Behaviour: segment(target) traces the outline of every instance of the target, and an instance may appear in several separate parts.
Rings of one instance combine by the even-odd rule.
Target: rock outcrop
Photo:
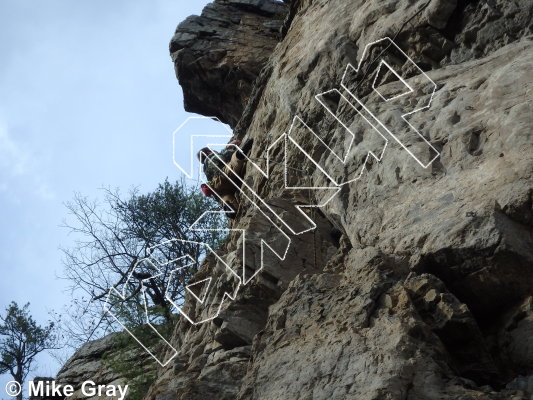
[[[247,0],[217,0],[205,7],[201,16],[192,16],[179,24],[170,43],[170,49],[176,73],[184,92],[184,106],[187,111],[218,117],[221,121],[234,126],[240,118],[252,90],[252,84],[259,74],[280,37],[280,29],[287,13],[287,6],[277,1]]]
[[[122,383],[120,375],[113,371],[104,361],[107,354],[111,353],[114,349],[116,345],[116,333],[88,343],[80,348],[66,363],[59,372],[55,380],[60,384],[72,384],[77,391],[73,398],[82,398],[80,389],[81,383],[88,380],[92,380],[99,384]]]
[[[348,124],[356,138],[348,153],[354,160],[342,164],[333,151],[346,142],[324,145],[343,130],[314,96],[335,88],[353,93],[386,124],[400,131],[397,142],[380,129],[388,144],[380,162],[369,160],[361,177],[341,186],[340,193],[310,216],[317,224],[316,230],[295,237],[285,261],[267,260],[264,268],[211,323],[195,326],[183,321],[176,328],[173,343],[181,352],[169,367],[163,368],[146,399],[323,399],[529,399],[533,394],[533,315],[531,297],[533,290],[533,82],[532,2],[528,0],[448,1],[295,0],[288,2],[218,0],[207,6],[201,17],[191,17],[179,25],[170,47],[188,110],[216,116],[233,126],[236,138],[255,138],[252,158],[258,159],[281,134],[289,131],[313,160],[303,156],[299,147],[287,147],[289,166],[301,172],[291,178],[316,187],[329,184],[317,165],[343,182],[350,181],[368,150],[379,147],[373,127],[361,120]],[[421,89],[413,96],[399,97],[393,108],[377,96],[365,75],[379,67],[374,62],[392,47],[369,50],[374,58],[365,71],[345,75],[347,64],[358,66],[367,44],[389,36],[436,84],[436,91]],[[305,204],[306,197],[283,190],[284,168],[274,166],[268,179],[248,165],[246,180],[257,193],[290,215],[294,203]],[[235,227],[260,234],[269,234],[269,223],[257,223],[257,210],[243,199]],[[431,106],[408,121],[421,131],[428,145],[416,137],[409,137],[398,116],[401,109],[423,107],[431,101]],[[403,89],[390,73],[375,84],[386,99],[394,97]],[[227,278],[215,260],[207,260],[199,276],[216,275],[220,292]],[[404,62],[397,70],[415,90],[422,75]],[[239,241],[235,234],[225,250],[227,259],[238,259]],[[426,160],[439,156],[425,169],[406,150]],[[343,111],[338,98],[331,103],[340,116]],[[206,312],[198,305],[190,304],[191,313]],[[307,126],[317,132],[323,142],[310,135]],[[307,127],[292,121],[298,115]],[[317,203],[324,194],[311,194]]]
[[[46,385],[47,381],[50,387],[52,380],[63,394],[65,385],[73,386],[74,393],[67,397],[60,396],[48,397],[32,397],[32,399],[49,400],[60,400],[66,398],[73,400],[82,399],[95,400],[116,399],[120,396],[107,396],[104,390],[100,394],[96,389],[93,397],[86,396],[95,388],[99,386],[128,386],[126,399],[140,399],[145,394],[155,375],[156,366],[149,355],[126,335],[119,333],[112,333],[102,338],[87,343],[75,352],[60,370],[55,378],[35,378],[34,382],[42,380]],[[81,386],[86,382],[92,382],[88,390],[84,393]]]

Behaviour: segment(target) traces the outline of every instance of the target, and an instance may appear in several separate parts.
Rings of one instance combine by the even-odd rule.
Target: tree
[[[129,301],[117,305],[121,314],[127,314],[127,319],[137,326],[146,323],[144,316],[144,297],[141,292],[141,281],[145,287],[146,297],[150,303],[150,311],[163,322],[168,322],[172,317],[172,307],[164,295],[169,293],[174,302],[182,302],[185,294],[185,284],[197,270],[206,250],[200,243],[206,243],[213,248],[217,248],[228,233],[216,230],[226,228],[226,220],[219,214],[211,214],[197,227],[211,230],[192,231],[188,228],[206,211],[214,208],[214,202],[181,180],[172,184],[167,180],[151,193],[141,195],[134,189],[125,200],[118,191],[105,190],[103,205],[79,195],[66,205],[74,220],[64,224],[77,238],[73,248],[63,249],[66,278],[72,282],[71,290],[84,292],[84,296],[75,300],[71,306],[71,313],[77,316],[66,324],[67,334],[77,345],[90,339],[116,329],[114,322],[100,308],[111,287],[125,289]],[[189,255],[195,264],[176,273],[170,287],[168,279],[171,271],[177,268],[177,264],[167,262]],[[140,262],[149,255],[151,248],[165,242],[151,258],[158,258],[158,267],[162,274],[152,279],[147,279],[158,272],[150,262]],[[171,241],[173,239],[183,239],[191,242]]]
[[[29,302],[21,309],[16,302],[12,302],[6,309],[6,316],[0,316],[1,323],[0,326],[0,374],[9,373],[17,383],[18,382],[22,387],[31,369],[36,356],[43,351],[49,349],[54,349],[56,342],[55,328],[53,321],[44,327],[38,326],[29,313]],[[22,399],[22,392],[16,397],[20,400]]]

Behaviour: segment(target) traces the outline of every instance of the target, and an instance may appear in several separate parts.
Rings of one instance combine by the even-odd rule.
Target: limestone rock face
[[[252,85],[278,41],[281,27],[287,12],[287,6],[276,0],[217,0],[205,7],[201,16],[192,16],[179,24],[170,43],[170,51],[179,82],[183,89],[185,110],[209,116],[216,116],[222,121],[233,126],[239,119],[251,93]]]
[[[101,384],[106,384],[112,382],[120,377],[109,368],[105,364],[103,360],[105,354],[111,352],[115,345],[115,339],[116,335],[110,335],[101,339],[90,342],[79,349],[67,362],[58,373],[56,380],[59,383],[77,384],[87,380],[96,380]]]
[[[87,398],[82,392],[81,387],[84,381],[91,381],[98,385],[122,385],[127,384],[120,374],[114,371],[105,361],[106,356],[114,352],[116,344],[116,334],[112,334],[103,338],[89,342],[76,351],[74,355],[69,359],[61,369],[55,378],[35,378],[33,382],[43,381],[45,385],[55,381],[57,385],[61,386],[66,385],[72,385],[75,391],[69,398],[74,400]],[[65,398],[61,396],[47,397],[34,397],[31,399],[40,400],[60,400]],[[90,398],[92,400],[103,400],[108,397],[97,395]],[[144,359],[148,358],[141,351],[137,351],[136,356]]]
[[[530,399],[533,394],[532,318],[533,268],[533,47],[531,20],[533,3],[529,0],[449,1],[292,0],[282,28],[276,11],[257,11],[263,7],[287,7],[276,1],[227,1],[212,2],[201,17],[191,17],[179,26],[171,48],[189,110],[221,116],[234,127],[238,139],[255,138],[251,157],[256,160],[287,131],[297,144],[271,151],[276,160],[267,177],[248,163],[245,182],[294,227],[305,226],[305,220],[294,211],[294,204],[325,203],[329,193],[317,190],[286,190],[285,181],[301,186],[340,188],[325,206],[307,211],[317,228],[297,236],[283,228],[292,241],[284,262],[268,252],[262,270],[236,294],[235,300],[203,306],[188,300],[187,313],[199,318],[221,307],[217,318],[205,324],[178,323],[172,341],[180,355],[160,372],[146,399],[248,399],[409,400]],[[260,262],[259,238],[276,241],[277,229],[242,196],[240,213],[233,226],[257,237],[249,249],[257,256],[245,266],[255,272]],[[258,58],[248,46],[243,54],[228,50],[241,26],[244,11],[255,13],[253,31],[274,27]],[[230,290],[231,276],[214,257],[207,259],[197,277],[213,276],[214,294]],[[242,240],[235,232],[221,254],[228,263],[238,264]],[[231,63],[251,72],[242,93],[233,77],[224,79]],[[350,108],[356,97],[381,124],[368,124],[362,106]],[[205,87],[234,95],[233,99],[206,95]],[[390,38],[421,70],[416,69],[386,38]],[[424,110],[408,117],[409,126],[402,116],[416,109]],[[213,61],[202,52],[206,47],[214,52]],[[285,176],[283,156],[291,172]],[[395,67],[387,71],[380,59]],[[370,150],[376,157],[365,158]]]
[[[107,396],[105,390],[100,393],[96,390],[93,397],[88,397],[94,387],[103,385],[108,386],[129,386],[125,398],[129,399],[144,394],[138,383],[144,374],[154,375],[156,367],[152,359],[140,346],[128,344],[129,336],[121,337],[119,333],[113,333],[101,338],[87,343],[75,352],[60,370],[55,378],[37,378],[33,381],[55,382],[58,386],[71,385],[75,391],[68,399],[76,400],[80,399],[97,400],[102,400],[119,397],[118,393],[115,397]],[[60,400],[65,398],[61,396],[53,397],[31,397],[37,400]],[[82,388],[83,382],[92,381],[87,388],[88,392],[83,393]],[[132,379],[130,372],[127,368],[132,368],[140,374]],[[134,383],[133,379],[138,379]]]

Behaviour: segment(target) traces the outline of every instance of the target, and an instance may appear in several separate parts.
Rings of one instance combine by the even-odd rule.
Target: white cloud
[[[26,173],[31,156],[21,148],[9,135],[6,124],[0,121],[0,162],[1,172],[14,176],[19,176]]]
[[[13,200],[17,200],[16,192],[22,182],[23,187],[30,188],[34,195],[44,200],[51,200],[56,197],[54,192],[47,183],[36,167],[32,151],[14,140],[9,134],[6,124],[0,120],[0,193],[10,193]]]
[[[46,182],[42,181],[39,181],[35,188],[35,192],[41,199],[48,200],[53,200],[57,198],[56,194],[53,190]]]

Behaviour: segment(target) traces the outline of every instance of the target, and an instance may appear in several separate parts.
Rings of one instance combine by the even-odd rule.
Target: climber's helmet
[[[198,160],[203,164],[208,156],[213,152],[207,147],[203,147],[205,148],[200,149],[197,154]]]

